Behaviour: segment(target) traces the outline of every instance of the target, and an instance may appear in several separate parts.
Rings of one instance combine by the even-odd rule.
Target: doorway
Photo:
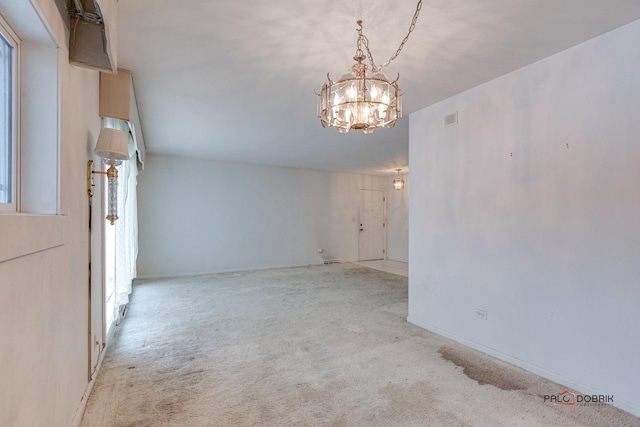
[[[385,235],[385,191],[381,190],[359,189],[359,222],[358,257],[360,261],[373,260],[385,259],[385,246],[386,242]]]

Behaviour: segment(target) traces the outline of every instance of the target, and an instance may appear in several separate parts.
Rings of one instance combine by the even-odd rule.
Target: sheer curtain
[[[132,283],[136,276],[136,262],[138,251],[138,225],[137,202],[137,179],[139,163],[138,158],[138,149],[135,138],[132,133],[128,122],[116,119],[104,118],[104,127],[119,129],[127,133],[130,139],[128,139],[130,159],[123,162],[119,168],[118,181],[118,219],[115,223],[115,238],[116,242],[115,259],[115,293],[117,310],[120,316],[123,312],[122,307],[129,302],[129,295],[132,291]]]
[[[136,262],[138,251],[137,194],[136,190],[138,173],[135,155],[131,160],[124,162],[118,179],[119,197],[118,215],[120,219],[115,223],[116,229],[116,271],[115,275],[116,281],[116,305],[119,307],[130,302],[128,297],[132,290],[132,283],[136,276]]]

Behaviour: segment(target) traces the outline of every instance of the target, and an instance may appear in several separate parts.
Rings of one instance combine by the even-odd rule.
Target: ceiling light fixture
[[[397,177],[394,179],[392,184],[394,189],[398,190],[402,190],[404,188],[405,182],[402,178],[401,180],[400,173],[401,169],[396,169],[397,171]]]
[[[346,72],[334,83],[327,73],[328,83],[324,83],[319,94],[318,111],[318,116],[323,127],[331,126],[337,128],[340,133],[346,133],[351,130],[361,130],[366,134],[370,134],[377,128],[387,127],[392,129],[398,118],[402,117],[401,93],[398,84],[399,76],[391,82],[381,70],[397,58],[415,27],[422,5],[422,0],[419,0],[410,26],[407,34],[396,51],[390,59],[379,67],[375,65],[369,46],[369,41],[362,31],[362,21],[358,20],[358,36],[356,53],[354,57],[357,63],[352,66],[351,71]],[[368,57],[371,65],[371,74],[367,75],[368,66],[362,62]]]

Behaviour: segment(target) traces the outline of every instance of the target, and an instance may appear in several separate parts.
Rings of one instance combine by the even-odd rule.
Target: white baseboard
[[[408,260],[404,259],[388,258],[386,258],[387,260],[392,261],[406,263],[408,264]]]
[[[71,427],[79,427],[82,421],[83,416],[86,408],[87,402],[91,394],[93,387],[98,376],[99,375],[104,358],[110,345],[110,340],[108,339],[106,344],[99,356],[96,367],[91,380],[86,386],[85,391],[77,408],[73,419],[71,423]],[[112,329],[112,331],[115,330],[115,325]]]
[[[412,324],[454,341],[526,370],[542,377],[558,383],[582,394],[602,394],[601,391],[595,390],[590,387],[557,373],[548,370],[497,350],[476,342],[446,331],[434,326],[417,321],[409,316],[406,320]],[[630,402],[614,398],[614,406],[636,416],[640,416],[640,408]]]
[[[312,266],[318,266],[323,265],[323,262],[319,262],[314,264],[295,264],[287,265],[267,266],[247,268],[238,268],[203,272],[189,273],[180,273],[173,275],[141,275],[135,278],[136,281],[142,281],[177,278],[201,276],[226,273],[245,272],[265,270],[289,268],[294,268]],[[344,261],[338,261],[341,263]]]

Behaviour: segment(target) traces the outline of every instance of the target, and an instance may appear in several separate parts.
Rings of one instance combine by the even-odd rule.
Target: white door
[[[385,220],[384,216],[385,199],[383,190],[372,190],[360,189],[359,192],[359,261],[384,259],[385,247]]]

